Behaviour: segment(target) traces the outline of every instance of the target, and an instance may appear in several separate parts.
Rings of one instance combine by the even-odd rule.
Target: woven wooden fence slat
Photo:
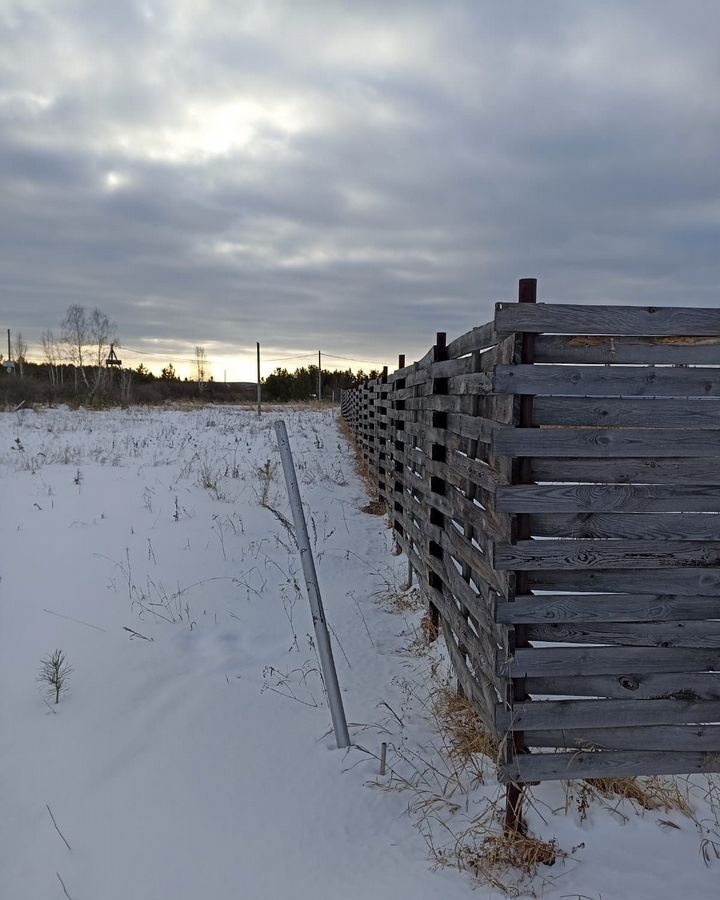
[[[537,304],[497,304],[495,319],[446,344],[443,334],[422,359],[343,394],[341,407],[390,513],[397,543],[407,555],[434,622],[445,639],[459,687],[504,750],[499,773],[508,782],[720,770],[720,662],[720,338],[720,310],[703,309]]]

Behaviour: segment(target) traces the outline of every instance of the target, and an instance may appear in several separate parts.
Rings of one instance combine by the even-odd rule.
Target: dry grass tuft
[[[479,753],[496,763],[499,759],[500,747],[498,741],[488,732],[480,718],[467,699],[446,687],[441,687],[436,693],[433,705],[433,711],[440,726],[449,738],[451,756],[466,762]]]
[[[693,815],[687,796],[677,781],[657,776],[642,778],[627,777],[623,778],[588,779],[580,782],[568,782],[566,788],[568,800],[574,801],[581,818],[584,819],[591,804],[598,801],[607,807],[609,801],[615,801],[618,805],[625,800],[635,804],[644,810],[668,812],[676,811],[689,818]],[[612,810],[618,812],[617,805]]]
[[[379,497],[378,492],[377,480],[371,471],[362,455],[360,447],[348,423],[343,417],[339,416],[337,420],[338,429],[347,442],[351,450],[356,471],[363,483],[370,498],[370,502],[360,510],[372,515],[384,515],[387,510],[386,502]]]
[[[422,636],[427,644],[434,642],[439,637],[439,629],[428,612],[422,619],[420,623],[420,628]]]
[[[536,875],[540,866],[552,866],[559,858],[567,856],[559,848],[556,839],[547,842],[529,835],[514,834],[509,836],[505,835],[493,835],[484,839],[477,850],[467,846],[459,849],[459,860],[463,866],[483,881],[507,893],[513,889],[504,880],[509,873],[515,875],[518,871],[530,878]]]
[[[385,515],[386,509],[386,505],[385,501],[378,497],[377,497],[361,508],[361,511],[370,515],[381,516]]]
[[[392,613],[402,613],[418,611],[423,607],[423,601],[419,589],[415,587],[409,588],[400,586],[394,581],[386,579],[386,583],[384,587],[373,595],[378,605],[386,611]]]
[[[473,826],[458,837],[454,845],[443,849],[434,849],[433,856],[437,865],[450,866],[470,873],[482,883],[510,897],[525,895],[536,896],[530,883],[539,872],[541,866],[550,867],[559,859],[567,858],[567,854],[560,849],[556,840],[544,841],[530,835],[517,833],[509,835],[489,834],[486,823]]]

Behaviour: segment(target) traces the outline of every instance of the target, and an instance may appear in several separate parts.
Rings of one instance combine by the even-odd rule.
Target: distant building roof
[[[10,371],[15,369],[15,363],[11,360],[7,360],[3,361],[3,365],[7,371]]]

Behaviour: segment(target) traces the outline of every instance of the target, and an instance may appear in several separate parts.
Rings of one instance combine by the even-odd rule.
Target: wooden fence
[[[535,304],[535,280],[520,281],[520,303],[497,303],[494,320],[446,344],[444,333],[423,359],[373,381],[343,395],[342,408],[391,514],[397,539],[429,600],[430,614],[444,636],[462,690],[503,749],[499,776],[516,789],[527,781],[720,771],[720,721],[720,309]],[[516,812],[520,799],[508,797]]]

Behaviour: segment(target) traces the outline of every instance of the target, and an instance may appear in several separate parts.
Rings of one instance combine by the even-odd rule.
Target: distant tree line
[[[255,383],[218,383],[209,375],[205,347],[195,347],[193,378],[179,379],[171,362],[156,376],[143,363],[134,368],[120,365],[109,356],[111,347],[119,347],[116,324],[100,309],[89,310],[79,305],[70,305],[57,335],[51,330],[44,331],[41,337],[43,362],[31,361],[27,358],[28,345],[21,332],[16,334],[11,347],[11,359],[7,360],[0,354],[0,408],[14,408],[20,404],[41,403],[51,405],[58,403],[89,406],[128,405],[134,403],[157,403],[166,401],[201,399],[205,402],[242,402],[256,399]],[[317,399],[318,366],[308,366],[291,372],[280,367],[262,381],[262,400],[269,402],[303,401]],[[340,391],[378,376],[378,372],[329,371],[323,369],[321,375],[321,399],[339,401]]]
[[[318,366],[300,367],[291,372],[284,368],[278,368],[263,381],[262,392],[264,398],[271,402],[303,401],[317,398],[318,382]],[[341,390],[353,388],[366,380],[376,378],[380,373],[374,370],[366,374],[361,370],[355,373],[349,369],[342,371],[330,371],[323,369],[321,373],[321,386],[322,400],[339,400]]]

